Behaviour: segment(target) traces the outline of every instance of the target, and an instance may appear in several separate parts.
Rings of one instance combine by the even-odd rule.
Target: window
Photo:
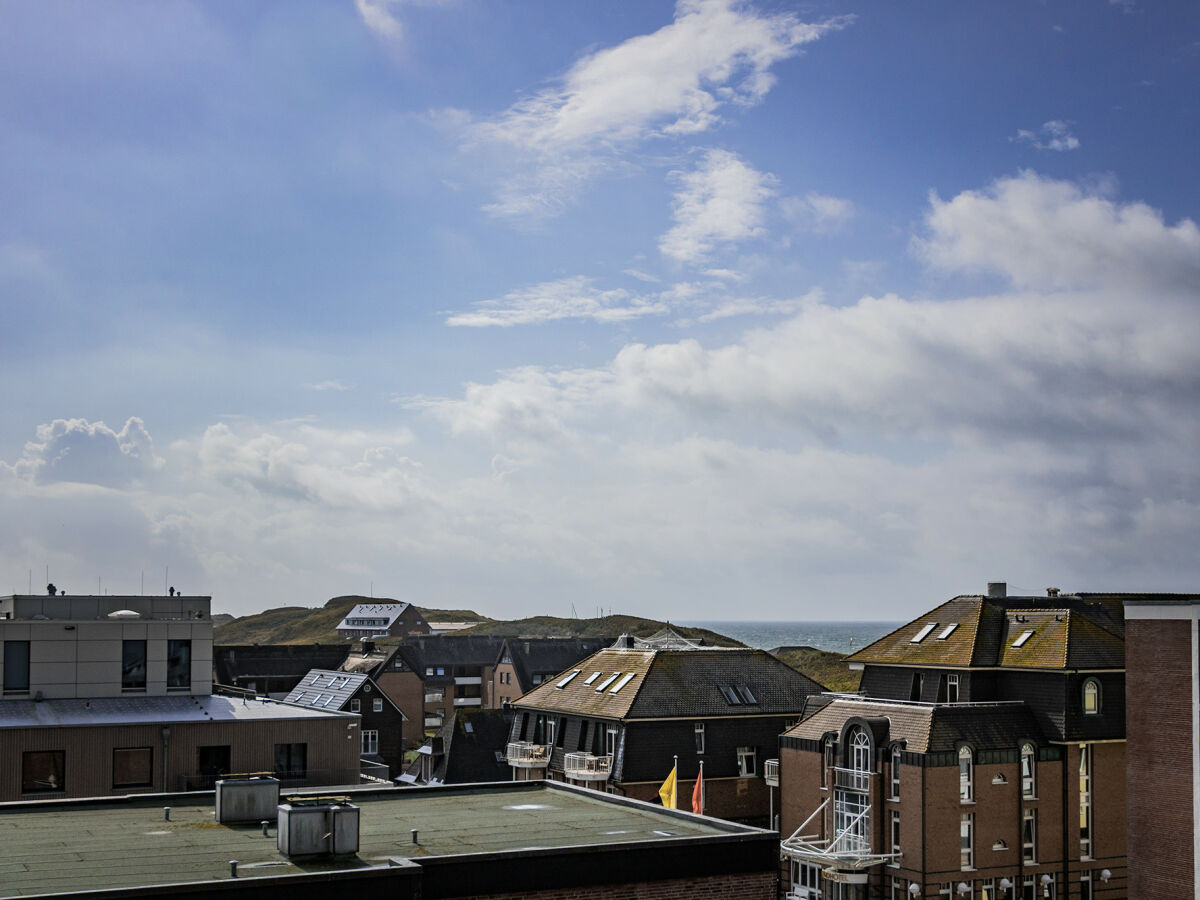
[[[594,672],[584,680],[583,684],[587,685],[591,685],[602,673],[598,671]]]
[[[719,689],[727,703],[731,705],[741,705],[742,701],[740,697],[733,687],[728,685],[720,685]]]
[[[1022,795],[1024,799],[1036,799],[1036,750],[1032,743],[1027,742],[1021,745],[1020,756]]]
[[[372,711],[375,713],[381,713],[383,710],[383,698],[373,698],[372,703]]]
[[[1079,823],[1080,857],[1085,860],[1092,858],[1092,795],[1091,786],[1092,752],[1091,745],[1083,744],[1080,748],[1079,783]]]
[[[274,767],[275,773],[278,777],[288,779],[302,779],[307,777],[307,743],[283,743],[274,745],[274,754],[275,758]]]
[[[361,712],[361,700],[357,698],[353,698],[350,702],[350,711],[356,713]],[[427,695],[425,700],[429,700],[429,696]]]
[[[705,723],[694,723],[694,731],[696,750],[697,754],[703,754],[705,751]]]
[[[739,777],[752,777],[756,775],[756,748],[750,747],[738,747],[737,752]]]
[[[146,640],[124,640],[122,644],[122,690],[130,692],[145,691],[146,687]]]
[[[580,674],[581,670],[574,670],[556,684],[556,689],[563,689],[576,677]],[[508,673],[502,673],[502,682],[506,683],[503,679],[507,677]]]
[[[900,838],[900,811],[892,810],[890,816],[890,849],[893,856],[891,864],[895,866],[899,866],[899,858],[901,853]]]
[[[5,694],[21,694],[29,692],[30,684],[30,646],[29,641],[4,641],[3,690]]]
[[[562,748],[565,744],[566,727],[567,723],[565,719],[560,717],[557,722],[557,728],[556,726],[557,735],[556,746]]]
[[[172,639],[167,641],[167,690],[190,689],[191,685],[191,640],[185,639],[176,640]]]
[[[752,705],[756,705],[758,701],[755,696],[751,691],[747,685],[737,685],[736,688],[738,693],[745,704]]]
[[[537,686],[543,683],[544,677],[542,673],[536,673],[532,675],[531,681],[533,686]]]
[[[890,768],[890,797],[894,800],[899,800],[900,796],[900,776],[901,750],[898,746],[894,746],[891,751]]]
[[[22,793],[60,792],[65,791],[64,773],[65,767],[65,752],[61,750],[53,751],[27,751],[22,754]]]
[[[113,750],[112,775],[112,788],[133,787],[147,787],[153,783],[152,766],[153,752],[151,747],[142,748],[118,748]]]
[[[425,667],[425,676],[434,676],[434,667]]]
[[[616,694],[634,678],[635,673],[626,673],[610,690],[610,694]]]
[[[924,672],[915,672],[913,676],[909,699],[914,702],[918,702],[922,699],[924,684]]]
[[[821,785],[822,789],[828,789],[829,772],[833,765],[833,741],[830,737],[824,741],[823,748],[823,756],[821,774]]]
[[[554,745],[558,722],[556,718],[551,717],[546,720],[545,727],[545,745]]]
[[[851,749],[850,768],[857,772],[866,773],[871,772],[870,743],[867,734],[861,727],[855,727],[851,742]]]
[[[1092,873],[1089,871],[1083,871],[1080,876],[1080,900],[1093,900],[1092,881]]]
[[[958,623],[951,623],[938,635],[937,640],[941,641],[946,639],[955,631],[958,626]]]
[[[378,730],[362,730],[361,751],[363,755],[374,755],[378,754],[378,746],[379,734]]]
[[[1037,859],[1037,810],[1033,808],[1025,808],[1023,811],[1022,832],[1023,859],[1025,863],[1036,863]]]
[[[791,868],[792,887],[801,889],[800,896],[808,897],[812,900],[818,900],[822,897],[821,886],[822,879],[820,866],[816,864],[793,861]]]
[[[610,675],[598,684],[595,690],[598,693],[603,693],[605,689],[609,687],[621,674],[619,671]]]
[[[955,703],[959,702],[959,675],[955,673],[946,675],[946,684],[947,688],[946,699],[946,703]]]
[[[606,743],[605,747],[607,756],[615,756],[615,752],[617,743],[618,729],[616,726],[608,726],[606,734]]]
[[[974,869],[974,813],[962,813],[960,823],[960,868],[965,870]]]
[[[986,879],[980,883],[980,900],[997,900],[996,886],[994,879]]]
[[[1085,715],[1094,715],[1100,713],[1101,699],[1101,691],[1099,682],[1093,678],[1088,678],[1083,685],[1083,711]]]
[[[1036,877],[1032,875],[1027,875],[1022,879],[1021,900],[1037,900],[1036,881]]]
[[[974,769],[973,753],[970,747],[962,746],[959,750],[960,792],[960,803],[974,802],[973,789]]]
[[[1011,644],[1012,648],[1020,648],[1033,636],[1034,632],[1033,630],[1026,630]]]
[[[925,625],[918,631],[914,637],[910,639],[910,643],[919,643],[925,639],[933,630],[937,625],[936,621]]]

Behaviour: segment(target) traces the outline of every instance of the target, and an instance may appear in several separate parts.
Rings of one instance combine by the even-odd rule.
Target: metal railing
[[[551,754],[551,749],[550,745],[537,744],[530,742],[522,741],[518,742],[509,742],[506,747],[506,758],[510,766],[530,768],[548,766]]]
[[[767,784],[773,786],[779,786],[779,759],[769,759],[764,762],[764,779]]]
[[[611,773],[613,756],[597,756],[593,754],[584,752],[574,752],[565,754],[564,763],[564,773],[567,778],[581,780],[598,780],[607,779]]]
[[[834,767],[836,787],[857,791],[865,792],[869,790],[870,779],[874,773]]]

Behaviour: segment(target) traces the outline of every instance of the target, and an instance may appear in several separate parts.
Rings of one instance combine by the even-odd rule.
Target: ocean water
[[[764,621],[687,621],[679,624],[708,629],[735,639],[749,646],[761,649],[772,649],[782,646],[807,646],[845,654],[860,649],[901,626],[905,622],[786,622]]]

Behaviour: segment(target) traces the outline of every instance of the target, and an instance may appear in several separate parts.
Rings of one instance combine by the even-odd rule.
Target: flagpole
[[[674,766],[672,771],[675,775],[674,795],[673,798],[672,808],[678,809],[678,755],[674,754]]]

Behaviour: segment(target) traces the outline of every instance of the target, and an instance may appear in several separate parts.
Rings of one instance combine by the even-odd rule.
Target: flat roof
[[[265,838],[260,825],[220,825],[215,822],[212,795],[158,795],[88,801],[0,804],[0,840],[6,851],[0,861],[0,898],[230,879],[229,860],[239,860],[239,883],[253,878],[388,866],[389,858],[429,859],[473,854],[695,839],[766,837],[770,832],[656,807],[649,804],[587,790],[543,782],[503,784],[354,791],[348,794],[360,809],[360,850],[349,859],[305,858],[294,863],[277,852],[274,822]],[[163,806],[171,806],[171,821],[164,821]],[[418,829],[419,844],[412,844],[411,829]]]
[[[89,699],[3,700],[0,704],[0,728],[18,728],[235,721],[283,720],[346,717],[355,715],[327,709],[313,709],[261,698],[237,698],[220,695],[169,695]]]

